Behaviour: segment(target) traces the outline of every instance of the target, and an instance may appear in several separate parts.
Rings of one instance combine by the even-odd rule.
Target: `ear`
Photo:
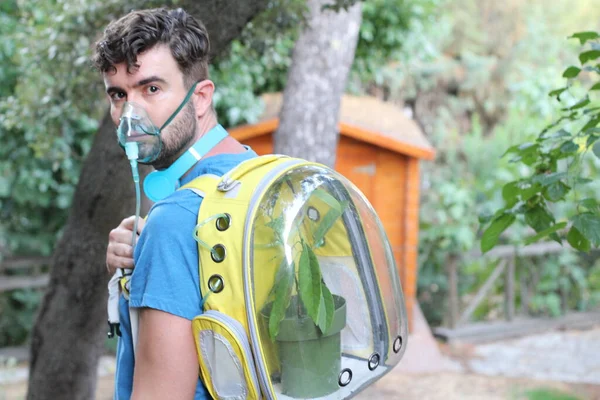
[[[205,116],[212,108],[212,99],[215,87],[213,82],[209,79],[198,82],[194,91],[194,106],[196,113],[197,118],[201,118]]]

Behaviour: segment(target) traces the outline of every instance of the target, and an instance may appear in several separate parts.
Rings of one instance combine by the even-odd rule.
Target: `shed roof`
[[[352,138],[405,155],[431,160],[435,155],[435,151],[427,140],[419,126],[411,119],[405,115],[401,109],[394,105],[369,96],[361,96],[343,95],[340,110],[340,134]],[[269,93],[261,96],[266,108],[257,123],[245,125],[230,129],[230,133],[238,140],[243,141],[258,136],[274,132],[278,125],[278,117],[282,102],[282,93]]]

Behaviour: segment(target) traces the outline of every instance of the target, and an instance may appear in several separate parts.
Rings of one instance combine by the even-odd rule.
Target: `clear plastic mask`
[[[151,121],[143,107],[133,102],[125,102],[117,131],[118,140],[121,147],[125,148],[125,144],[132,142],[136,143],[138,147],[138,162],[145,163],[150,163],[156,159],[162,150],[162,141],[160,135],[160,129]]]
[[[186,96],[178,107],[160,128],[155,125],[149,117],[144,107],[136,103],[128,102],[124,104],[117,132],[119,144],[125,149],[125,143],[136,143],[138,147],[138,156],[137,161],[144,164],[152,163],[159,155],[163,147],[163,143],[159,133],[174,119],[187,103],[190,99],[198,83],[195,83],[188,91]]]

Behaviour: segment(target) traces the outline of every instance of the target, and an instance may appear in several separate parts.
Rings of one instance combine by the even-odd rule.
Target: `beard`
[[[197,121],[195,115],[195,110],[192,102],[188,102],[186,106],[182,109],[182,113],[179,118],[175,118],[167,129],[163,137],[163,147],[159,155],[151,164],[156,170],[162,170],[167,168],[174,163],[189,146],[195,135],[197,125]]]

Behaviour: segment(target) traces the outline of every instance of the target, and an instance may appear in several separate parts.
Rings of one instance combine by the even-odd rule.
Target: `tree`
[[[104,264],[107,237],[110,230],[134,209],[130,172],[121,150],[115,144],[114,127],[107,112],[96,134],[88,157],[85,161],[62,238],[55,249],[51,269],[50,281],[32,334],[28,399],[89,399],[94,397],[97,365],[106,332],[101,326],[105,321],[108,276],[105,271]],[[213,53],[217,55],[224,50],[230,41],[239,35],[246,23],[267,7],[268,0],[214,0],[199,2],[189,0],[177,3],[204,21],[210,34]]]
[[[502,194],[505,205],[493,215],[484,219],[485,224],[489,223],[482,236],[481,249],[485,253],[497,244],[501,234],[520,217],[537,233],[524,241],[526,245],[547,237],[562,244],[561,233],[565,232],[567,242],[574,248],[581,251],[589,251],[592,246],[600,247],[600,204],[597,198],[597,191],[581,199],[567,196],[576,191],[580,191],[594,183],[594,175],[597,171],[597,159],[585,165],[590,151],[600,160],[600,105],[597,93],[600,89],[600,63],[600,33],[591,31],[575,33],[571,38],[577,39],[584,48],[579,55],[580,66],[570,66],[562,73],[567,82],[565,86],[550,92],[548,96],[555,97],[563,106],[560,117],[543,129],[534,141],[513,146],[505,152],[512,157],[512,162],[522,164],[530,175],[503,185]],[[574,209],[565,220],[557,220],[550,205],[561,202],[574,203]]]
[[[307,0],[308,14],[305,27],[300,34],[293,51],[292,60],[284,93],[279,125],[274,138],[275,153],[301,157],[331,166],[335,165],[335,155],[338,137],[338,124],[341,99],[355,52],[361,20],[361,4],[357,3],[339,11],[325,8],[331,2],[324,0]]]

